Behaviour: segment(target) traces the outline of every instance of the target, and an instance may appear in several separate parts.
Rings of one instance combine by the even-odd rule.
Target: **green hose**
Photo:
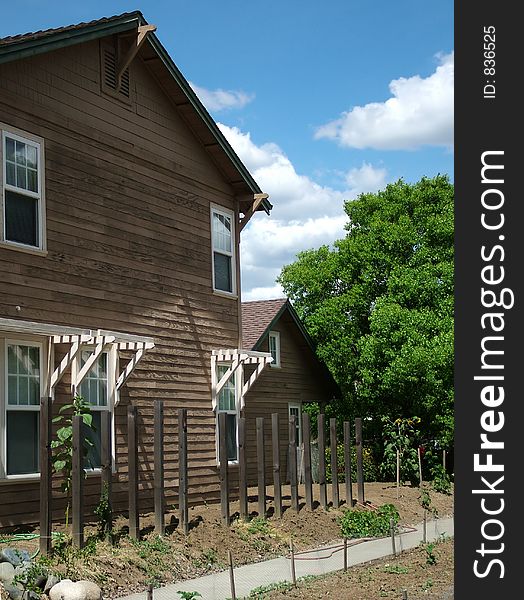
[[[0,543],[7,543],[7,544],[18,541],[26,541],[39,538],[41,536],[36,533],[21,533],[17,534],[11,534],[5,537],[0,537]],[[52,532],[51,535],[53,539],[60,536],[60,532]],[[39,549],[37,549],[34,554],[29,557],[33,560],[39,553]]]

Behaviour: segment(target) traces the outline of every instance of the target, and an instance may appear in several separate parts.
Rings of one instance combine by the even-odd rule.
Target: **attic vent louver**
[[[116,54],[113,48],[106,46],[102,47],[102,87],[104,91],[121,99],[127,101],[130,99],[130,80],[129,69],[125,70],[122,75],[120,88],[117,91],[117,65]]]

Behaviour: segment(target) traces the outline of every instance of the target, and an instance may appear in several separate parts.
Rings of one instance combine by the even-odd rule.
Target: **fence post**
[[[280,460],[279,429],[279,417],[278,413],[272,413],[272,442],[273,464],[273,473],[274,499],[275,515],[278,519],[282,517],[282,498],[281,483]]]
[[[163,401],[156,399],[154,411],[154,496],[155,518],[155,531],[157,535],[163,536],[165,532],[164,507],[165,506],[164,497],[164,454],[163,447],[164,425],[164,410]]]
[[[101,416],[101,460],[102,464],[101,483],[101,495],[107,494],[108,510],[107,521],[106,540],[111,541],[112,526],[113,522],[112,501],[112,470],[113,466],[112,461],[112,431],[111,422],[112,416],[109,411],[102,411]]]
[[[266,493],[265,470],[264,434],[264,417],[256,417],[256,433],[257,455],[258,494],[258,512],[260,517],[265,517],[266,509]]]
[[[345,473],[346,505],[351,508],[353,505],[352,473],[351,442],[351,425],[349,421],[344,421],[343,428],[344,426],[344,451]]]
[[[239,463],[239,500],[240,510],[239,510],[241,519],[247,520],[248,516],[247,478],[247,470],[246,447],[245,448],[246,438],[245,426],[246,424],[245,417],[240,417],[238,421]]]
[[[362,418],[355,418],[356,440],[357,476],[357,499],[360,504],[365,504],[364,488],[363,465],[363,451],[362,428]]]
[[[40,535],[39,546],[41,555],[47,555],[51,550],[52,506],[52,457],[50,443],[51,445],[52,427],[51,411],[52,409],[51,398],[43,396],[40,400],[40,452],[39,456],[40,470]]]
[[[138,495],[138,451],[137,428],[137,407],[129,404],[127,414],[128,436],[128,487],[129,509],[129,534],[132,539],[138,539],[139,535]]]
[[[83,451],[83,419],[81,415],[74,415],[72,425],[72,444],[73,448],[72,463],[72,532],[73,544],[78,548],[82,548],[84,544],[83,519],[83,482],[84,478]]]
[[[308,413],[304,412],[303,411],[302,416],[304,455],[303,462],[304,460],[304,476],[305,490],[306,506],[309,510],[313,510],[312,478],[311,463],[311,428],[310,417]]]
[[[325,448],[325,443],[324,414],[320,413],[318,416],[318,442],[319,464],[319,481],[320,503],[323,508],[327,509],[326,475]]]
[[[227,446],[227,424],[226,420],[227,416],[225,412],[219,412],[219,450],[220,472],[221,506],[221,515],[222,521],[225,526],[229,526],[230,522],[229,491],[228,465]]]
[[[188,480],[187,479],[187,409],[178,409],[178,442],[179,450],[178,455],[179,477],[179,500],[180,522],[183,532],[187,535],[189,528],[188,510],[187,489]]]
[[[338,508],[340,504],[339,499],[338,465],[337,439],[336,424],[336,418],[330,418],[330,435],[331,457],[332,499],[334,508]]]
[[[289,416],[289,453],[290,469],[289,467],[290,476],[291,506],[295,512],[299,512],[298,489],[297,456],[297,445],[296,432],[297,430],[296,415]]]

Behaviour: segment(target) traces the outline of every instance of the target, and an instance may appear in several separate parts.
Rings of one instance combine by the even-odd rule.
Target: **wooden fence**
[[[267,515],[267,486],[272,485],[275,518],[281,518],[284,510],[282,491],[281,451],[282,441],[279,435],[279,415],[274,413],[269,424],[261,417],[256,418],[256,445],[258,500],[258,515]],[[233,495],[239,502],[241,519],[248,519],[248,479],[246,443],[246,418],[238,418],[238,480],[232,490],[226,448],[226,415],[220,412],[218,421],[219,439],[219,480],[222,523],[228,527],[231,519],[230,506]],[[51,400],[44,397],[41,401],[40,448],[41,477],[40,482],[40,550],[44,555],[51,549],[51,518],[53,501],[51,481]],[[71,504],[73,543],[80,548],[84,542],[84,520],[83,487],[84,475],[83,430],[84,426],[81,416],[73,417],[72,499]],[[138,418],[136,407],[129,405],[127,415],[128,463],[128,506],[129,536],[138,540],[140,533],[139,513]],[[154,411],[154,477],[153,481],[154,499],[155,532],[159,535],[165,534],[165,517],[166,513],[164,469],[164,406],[162,401],[156,401]],[[177,413],[178,421],[178,498],[179,526],[184,533],[189,532],[188,505],[188,417],[186,409],[179,409]],[[110,412],[103,411],[101,415],[101,492],[107,499],[109,505],[108,522],[112,522],[112,450],[113,444]],[[315,508],[312,472],[312,436],[310,418],[307,413],[302,413],[302,454],[305,507],[310,511]],[[297,462],[297,416],[290,416],[288,431],[288,467],[290,491],[290,509],[299,513],[299,472]],[[318,505],[327,510],[325,417],[322,413],[318,417],[317,439],[318,443]],[[337,421],[333,417],[329,423],[329,440],[331,452],[331,494],[333,506],[338,508],[340,504],[339,487],[339,466],[337,462]],[[350,421],[343,421],[344,468],[346,497],[353,503],[351,451],[352,447],[351,426]],[[364,493],[362,442],[362,419],[355,419],[357,497],[358,503],[365,504]],[[266,469],[266,448],[272,450],[272,469]],[[267,474],[272,472],[272,482],[267,481]]]

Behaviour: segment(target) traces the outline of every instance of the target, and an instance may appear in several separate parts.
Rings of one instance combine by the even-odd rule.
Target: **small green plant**
[[[57,439],[51,441],[51,447],[53,451],[52,459],[53,469],[54,473],[62,473],[63,477],[61,485],[61,491],[66,494],[67,502],[65,513],[66,529],[69,525],[69,515],[71,500],[72,472],[73,450],[73,416],[81,416],[85,426],[93,430],[94,428],[92,421],[91,406],[82,396],[76,395],[73,399],[73,403],[64,405],[59,410],[59,415],[53,419],[53,422],[60,425],[56,433]],[[82,448],[84,459],[88,458],[89,451],[93,444],[85,435]]]
[[[451,495],[451,479],[442,465],[438,464],[431,468],[432,488],[437,492],[442,493],[447,495]]]
[[[177,591],[177,594],[179,594],[181,600],[194,600],[195,598],[202,597],[202,596],[199,592],[195,591]]]
[[[385,573],[394,574],[405,574],[409,573],[409,569],[400,565],[385,565],[383,570]]]
[[[212,548],[207,548],[202,551],[200,556],[194,560],[195,566],[200,568],[204,567],[208,567],[214,565],[218,563],[218,553],[216,549]]]
[[[437,559],[433,551],[435,547],[435,543],[429,543],[424,546],[424,547],[426,554],[426,562],[428,565],[432,565],[436,564],[437,560]]]
[[[98,522],[97,526],[99,539],[103,539],[109,536],[113,526],[113,520],[111,506],[109,496],[109,489],[107,483],[104,484],[99,502],[95,508],[94,513],[97,517]]]
[[[418,497],[420,503],[423,509],[427,511],[432,513],[436,517],[438,514],[438,510],[432,506],[432,501],[429,489],[424,485],[420,489],[420,493]]]
[[[421,586],[423,591],[425,592],[429,590],[432,586],[433,588],[433,582],[432,578],[428,578],[425,583]]]
[[[384,504],[375,511],[366,511],[350,509],[345,511],[343,515],[339,520],[343,537],[351,538],[372,537],[381,537],[389,535],[390,529],[390,520],[392,519],[395,526],[399,521],[399,514],[395,506],[391,504]]]
[[[267,520],[263,517],[257,516],[252,519],[248,524],[246,528],[249,534],[270,534],[270,526]]]
[[[22,572],[14,576],[13,585],[22,587],[25,592],[32,592],[40,594],[41,590],[37,583],[38,579],[42,577],[47,578],[50,573],[50,571],[45,561],[38,560],[31,562],[30,566]]]

